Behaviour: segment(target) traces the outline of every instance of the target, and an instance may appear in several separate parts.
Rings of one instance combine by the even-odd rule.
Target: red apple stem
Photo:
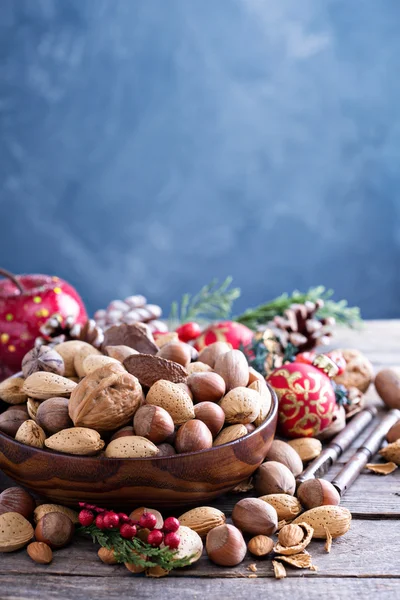
[[[15,275],[8,271],[2,268],[0,268],[0,276],[2,276],[11,280],[15,285],[18,289],[22,295],[25,291],[23,287],[20,282]]]

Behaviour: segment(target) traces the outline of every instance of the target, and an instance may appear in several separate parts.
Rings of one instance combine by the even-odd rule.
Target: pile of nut
[[[178,340],[176,332],[163,334],[155,341],[150,331],[142,324],[122,324],[106,330],[102,351],[81,340],[67,341],[54,346],[42,346],[27,353],[22,362],[22,376],[10,378],[0,384],[0,398],[11,406],[0,415],[0,430],[26,445],[74,455],[95,455],[103,452],[107,458],[126,458],[160,456],[199,451],[235,440],[251,432],[264,421],[271,408],[271,395],[263,377],[248,366],[245,355],[224,342],[216,342],[197,354],[193,347]]]

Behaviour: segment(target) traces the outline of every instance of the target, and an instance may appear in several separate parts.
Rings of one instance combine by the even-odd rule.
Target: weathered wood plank
[[[400,536],[395,535],[393,521],[354,520],[350,532],[334,541],[330,555],[324,551],[324,541],[313,541],[308,548],[314,562],[318,568],[317,572],[295,569],[288,566],[288,577],[304,577],[308,578],[331,577],[400,577]],[[0,562],[0,575],[24,576],[29,574],[42,575],[67,575],[124,579],[133,576],[122,566],[110,566],[102,564],[96,554],[98,548],[86,539],[77,539],[72,546],[55,552],[53,564],[47,565],[40,565],[33,563],[24,550],[17,553],[2,555]],[[238,578],[249,577],[248,566],[254,562],[257,566],[257,576],[262,577],[273,577],[271,559],[256,560],[249,555],[243,563],[234,568],[219,567],[211,563],[205,555],[200,561],[187,568],[175,571],[169,576],[179,578],[185,577]]]
[[[347,600],[352,597],[361,599],[374,598],[381,600],[397,600],[400,596],[400,580],[379,578],[373,579],[357,579],[350,578],[336,579],[320,578],[312,580],[304,579],[267,580],[263,579],[217,580],[201,580],[190,577],[180,580],[178,588],[176,580],[165,578],[161,580],[139,578],[135,579],[106,579],[99,577],[61,577],[45,575],[39,578],[32,575],[17,579],[15,576],[0,576],[1,599],[6,600],[25,600],[50,598],[54,600],[86,600],[91,597],[100,600],[125,600],[134,598],[147,599],[174,600],[178,597],[198,599],[220,598],[224,600],[234,600],[247,597],[259,598],[272,597],[276,600],[285,600],[289,597],[302,598],[309,600],[319,600],[328,596],[330,600]]]

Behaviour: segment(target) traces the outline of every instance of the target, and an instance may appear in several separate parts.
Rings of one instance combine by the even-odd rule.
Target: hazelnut
[[[277,513],[273,506],[257,498],[244,498],[237,503],[234,508],[232,514],[232,520],[235,526],[245,533],[256,535],[260,534],[267,535],[271,535],[276,531],[278,523]]]
[[[135,413],[133,423],[135,434],[147,438],[155,444],[158,444],[162,442],[171,435],[173,434],[175,427],[172,418],[168,412],[163,407],[148,404],[140,407]]]
[[[177,363],[185,367],[191,362],[191,347],[187,344],[180,341],[172,341],[162,346],[163,347],[158,351],[157,356]]]
[[[116,439],[123,437],[130,437],[136,435],[132,426],[126,426],[116,431],[110,439],[110,442]]]
[[[387,434],[386,438],[389,443],[393,443],[400,439],[400,420],[399,420],[391,427]]]
[[[52,550],[46,543],[40,542],[33,542],[28,545],[27,550],[28,555],[33,561],[39,564],[50,564],[52,560],[53,556]]]
[[[260,557],[266,556],[272,552],[274,546],[274,542],[271,538],[264,535],[258,535],[249,540],[248,547],[249,552],[254,555]]]
[[[217,358],[221,355],[232,350],[232,346],[226,342],[219,342],[217,341],[207,346],[199,352],[198,361],[203,363],[207,365],[213,369],[215,365]]]
[[[71,520],[65,514],[58,512],[52,512],[44,515],[38,522],[35,531],[35,537],[37,541],[46,543],[49,546],[54,549],[61,548],[67,545],[71,541],[74,534],[74,526]]]
[[[174,448],[171,444],[167,443],[163,443],[158,445],[157,446],[159,450],[159,453],[156,457],[176,455],[176,452]]]
[[[400,378],[394,370],[390,369],[384,369],[379,371],[375,378],[375,387],[379,395],[387,407],[400,409]]]
[[[134,563],[124,563],[125,567],[131,572],[135,574],[143,573],[146,569],[146,567],[141,566]],[[148,558],[146,556],[141,554],[142,555],[139,556],[145,560]]]
[[[210,372],[199,372],[197,373],[193,373],[187,378],[188,385],[192,392],[195,402],[201,402],[205,401],[214,402],[219,402],[225,393],[226,387],[224,379],[216,373]]]
[[[294,495],[296,484],[295,478],[292,472],[283,464],[275,461],[270,461],[262,464],[259,468],[256,475],[255,488],[260,495],[278,494],[280,493]]]
[[[178,430],[175,441],[175,447],[178,453],[197,452],[206,449],[211,448],[213,444],[213,437],[210,430],[204,422],[197,419],[193,419],[183,424]]]
[[[29,520],[31,518],[36,506],[36,502],[30,494],[23,489],[18,487],[9,487],[0,494],[0,515],[9,512],[15,512],[20,514]]]
[[[225,414],[221,407],[213,402],[201,402],[194,406],[195,418],[205,423],[208,428],[211,432],[212,436],[215,438],[222,428],[224,424],[225,420]]]
[[[59,397],[55,397],[44,401],[39,406],[36,413],[36,421],[48,434],[52,435],[64,429],[72,428],[73,423],[69,415],[68,407],[69,403],[68,399]]]
[[[279,440],[273,440],[266,456],[267,461],[275,461],[284,464],[293,474],[296,478],[303,470],[303,464],[298,453],[286,442]]]
[[[235,526],[228,524],[224,524],[210,530],[207,535],[206,542],[206,550],[209,558],[217,565],[231,567],[235,566],[242,562],[246,554],[246,545],[242,533]]]
[[[109,565],[113,565],[117,564],[117,561],[115,557],[114,551],[112,549],[108,549],[104,547],[101,547],[98,552],[98,556],[102,562]]]
[[[285,547],[295,546],[301,542],[304,536],[304,533],[301,527],[298,525],[287,524],[281,529],[278,534],[278,540],[281,545]]]
[[[33,373],[40,371],[43,371],[57,374],[63,376],[65,371],[64,360],[58,352],[49,346],[33,347],[24,357],[22,361],[21,367],[23,375],[26,378]]]
[[[0,431],[12,437],[15,436],[19,428],[29,417],[26,407],[23,411],[13,406],[6,410],[4,413],[0,414]]]
[[[340,505],[340,495],[334,486],[328,481],[324,479],[311,479],[303,482],[299,487],[297,493],[297,497],[304,508],[309,509],[325,505]]]

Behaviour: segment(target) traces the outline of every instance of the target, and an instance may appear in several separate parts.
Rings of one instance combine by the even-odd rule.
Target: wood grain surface
[[[383,477],[366,472],[362,474],[343,499],[342,505],[350,509],[353,515],[353,523],[347,535],[334,541],[330,555],[325,552],[323,542],[313,541],[309,548],[314,564],[319,568],[316,572],[287,568],[288,579],[278,581],[274,579],[270,560],[257,560],[247,557],[243,563],[232,569],[214,566],[205,556],[197,563],[188,568],[176,571],[166,578],[156,580],[132,575],[121,566],[106,566],[98,560],[95,547],[88,539],[77,539],[71,547],[55,552],[53,564],[47,566],[33,564],[24,551],[0,555],[0,598],[18,600],[32,598],[64,600],[72,598],[79,600],[94,598],[101,600],[157,597],[161,600],[181,598],[222,598],[230,600],[247,597],[262,598],[270,597],[274,600],[286,600],[292,596],[296,598],[340,600],[354,598],[360,599],[399,600],[400,594],[400,468],[391,475]],[[376,367],[400,365],[400,321],[369,322],[361,332],[339,331],[335,346],[357,347],[368,354]],[[244,494],[227,494],[212,503],[230,515],[233,506]],[[381,406],[373,388],[368,393],[369,401]],[[0,480],[1,490],[11,484],[10,480],[3,475]],[[327,477],[331,480],[340,468],[339,463],[332,468]],[[253,563],[257,566],[256,579],[248,575],[255,575],[247,568]],[[349,449],[339,462],[343,463],[352,454]],[[353,452],[361,443],[362,439],[353,443]],[[362,437],[369,435],[367,428]]]

